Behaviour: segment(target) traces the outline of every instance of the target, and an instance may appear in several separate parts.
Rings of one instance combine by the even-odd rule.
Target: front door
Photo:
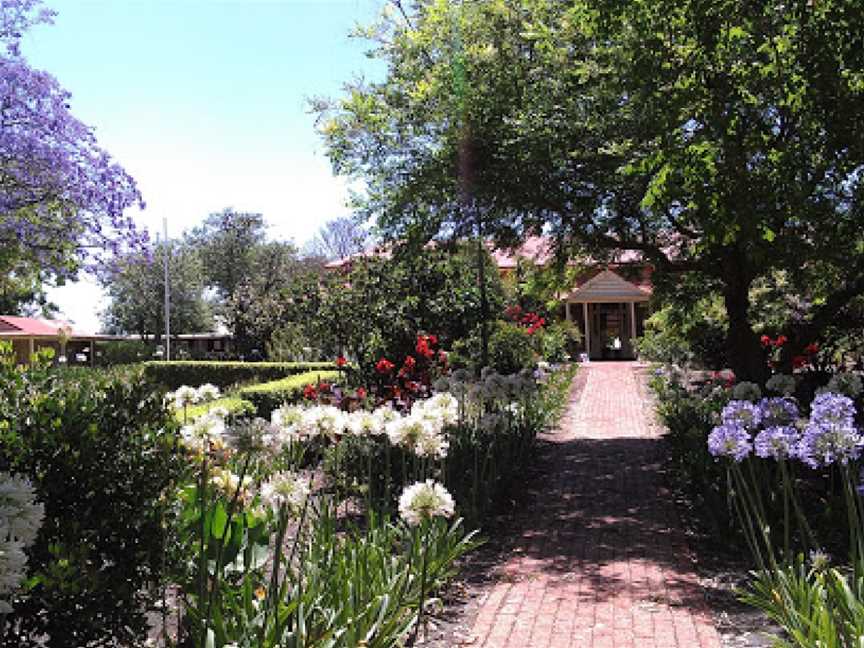
[[[590,355],[591,359],[628,359],[633,357],[630,341],[630,326],[628,309],[626,303],[596,303],[591,305],[590,312],[591,332]]]

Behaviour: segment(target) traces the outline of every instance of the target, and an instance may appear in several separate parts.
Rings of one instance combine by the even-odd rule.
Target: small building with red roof
[[[44,348],[52,348],[55,352],[55,361],[62,362],[69,361],[80,364],[95,364],[95,344],[98,339],[117,339],[113,336],[105,336],[82,330],[66,320],[0,315],[0,341],[11,341],[17,363],[28,364],[33,353]]]

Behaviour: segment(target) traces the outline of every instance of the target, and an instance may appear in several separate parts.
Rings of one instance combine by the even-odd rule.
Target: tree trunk
[[[729,261],[725,273],[724,299],[728,320],[727,349],[729,356],[729,363],[738,381],[744,380],[763,384],[767,377],[767,368],[759,340],[753,330],[749,320],[749,292],[752,279],[735,261]]]

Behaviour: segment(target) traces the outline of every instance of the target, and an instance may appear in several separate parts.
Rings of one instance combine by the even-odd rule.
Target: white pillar
[[[565,301],[565,317],[566,321],[570,322],[571,320],[570,303],[569,301]]]
[[[629,304],[629,313],[631,328],[631,340],[635,341],[637,335],[635,303],[631,301]]]
[[[586,354],[590,360],[590,328],[588,312],[588,303],[583,301],[583,309],[585,332],[585,344]]]
[[[26,364],[30,364],[32,360],[32,356],[34,355],[35,351],[35,345],[33,337],[28,339],[29,347],[29,355]]]

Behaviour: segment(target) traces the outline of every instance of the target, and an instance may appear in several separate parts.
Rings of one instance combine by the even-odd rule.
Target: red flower
[[[429,345],[428,339],[424,336],[418,336],[416,347],[416,351],[418,355],[422,356],[428,359],[432,357],[434,354]]]
[[[331,391],[331,386],[329,383],[325,382],[321,382],[318,386],[320,393],[330,393]]]
[[[303,391],[303,395],[305,399],[310,400],[316,398],[317,392],[315,386],[311,384],[309,384],[304,387]]]
[[[341,368],[347,365],[347,360],[344,356],[339,356],[336,360],[335,362],[337,367]]]
[[[377,363],[375,367],[376,372],[380,374],[386,374],[391,372],[394,368],[394,364],[382,357]]]
[[[446,352],[442,350],[438,352],[438,362],[445,367],[447,366],[448,360],[448,356]]]
[[[438,345],[438,339],[436,335],[432,334],[430,334],[427,338],[429,345],[434,346]]]
[[[805,356],[797,355],[792,358],[792,365],[793,369],[801,368],[808,364],[808,360]]]
[[[409,391],[414,392],[415,392],[419,391],[420,387],[419,383],[412,381],[410,381],[406,383],[406,387]]]
[[[766,347],[772,345],[772,339],[767,335],[762,335],[760,339],[762,346]]]
[[[405,359],[403,367],[408,371],[413,370],[416,365],[416,361],[414,357],[409,354]]]
[[[362,400],[366,398],[367,394],[367,390],[363,387],[359,387],[356,392],[358,398]]]
[[[808,355],[815,355],[819,350],[819,345],[814,342],[807,345],[804,349],[804,353]]]
[[[788,340],[787,336],[781,335],[774,341],[774,345],[778,346],[783,346]]]

